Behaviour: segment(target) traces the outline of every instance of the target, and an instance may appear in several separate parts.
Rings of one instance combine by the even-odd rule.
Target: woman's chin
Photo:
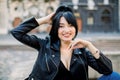
[[[64,39],[63,41],[67,42],[72,41],[72,39]]]

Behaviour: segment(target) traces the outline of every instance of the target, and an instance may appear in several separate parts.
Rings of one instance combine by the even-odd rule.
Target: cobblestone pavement
[[[29,47],[22,44],[15,39],[9,34],[10,35],[0,35],[0,80],[23,80],[28,76],[31,71],[37,56],[37,51]],[[107,35],[101,34],[90,34],[90,37],[89,34],[78,34],[77,38],[80,38],[89,40],[94,42],[97,47],[103,50],[110,51],[108,50],[113,51],[113,46],[115,47],[114,51],[120,51],[120,35],[118,34],[105,34]],[[39,37],[43,38],[47,35],[45,34],[39,34],[36,36],[41,36]],[[109,42],[105,43],[107,42],[104,40],[109,40]],[[112,44],[110,43],[114,43],[114,45]],[[102,48],[100,47],[98,46],[102,46]],[[103,45],[100,44],[102,43]],[[116,46],[117,45],[119,46]]]
[[[14,50],[10,49],[12,50],[0,50],[0,80],[24,80],[26,76],[27,77],[28,76],[32,69],[34,62],[35,61],[37,56],[37,52],[33,50],[28,51],[30,50],[25,51],[24,49],[24,51],[18,50]]]

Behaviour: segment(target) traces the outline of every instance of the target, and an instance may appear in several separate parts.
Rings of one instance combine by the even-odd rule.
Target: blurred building
[[[57,0],[0,0],[0,25],[1,23],[0,28],[0,34],[5,34],[9,33],[9,31],[16,27],[20,23],[24,20],[33,16],[36,18],[39,18],[44,16],[55,10],[59,4],[59,1]],[[38,29],[33,30],[33,32],[38,32],[47,31],[47,27],[49,25],[41,25],[43,26],[36,28]],[[42,27],[45,26],[46,26],[46,27]]]
[[[33,16],[37,18],[43,17],[44,16],[50,13],[56,9],[59,5],[60,4],[64,4],[70,6],[72,9],[73,7],[74,14],[76,17],[76,18],[78,25],[79,32],[88,33],[94,32],[105,33],[119,33],[120,31],[120,24],[119,26],[120,20],[119,15],[118,13],[120,12],[119,7],[119,0],[0,0],[0,34],[5,34],[10,33],[8,32],[17,26],[17,25],[25,19],[30,17]],[[50,28],[49,25],[41,25],[44,27],[39,27],[36,29],[32,31],[34,32],[49,32]]]
[[[79,27],[79,30],[82,32],[88,33],[89,32],[103,32],[107,33],[110,32],[110,33],[114,32],[118,32],[120,31],[119,22],[118,11],[119,13],[118,7],[119,5],[118,4],[120,1],[118,0],[61,0],[60,4],[61,3],[62,4],[66,4],[72,8],[73,8],[75,14],[77,18],[79,25],[78,23]]]

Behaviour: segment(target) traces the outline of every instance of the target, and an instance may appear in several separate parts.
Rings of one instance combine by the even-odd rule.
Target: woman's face
[[[58,36],[61,41],[71,41],[75,36],[76,31],[74,26],[70,24],[68,24],[68,23],[64,17],[61,17],[60,19],[59,26],[60,26],[58,30]]]

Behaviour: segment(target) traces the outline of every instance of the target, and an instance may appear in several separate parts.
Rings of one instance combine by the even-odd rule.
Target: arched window
[[[111,12],[107,9],[105,9],[102,13],[101,21],[104,23],[110,23],[111,21]]]

